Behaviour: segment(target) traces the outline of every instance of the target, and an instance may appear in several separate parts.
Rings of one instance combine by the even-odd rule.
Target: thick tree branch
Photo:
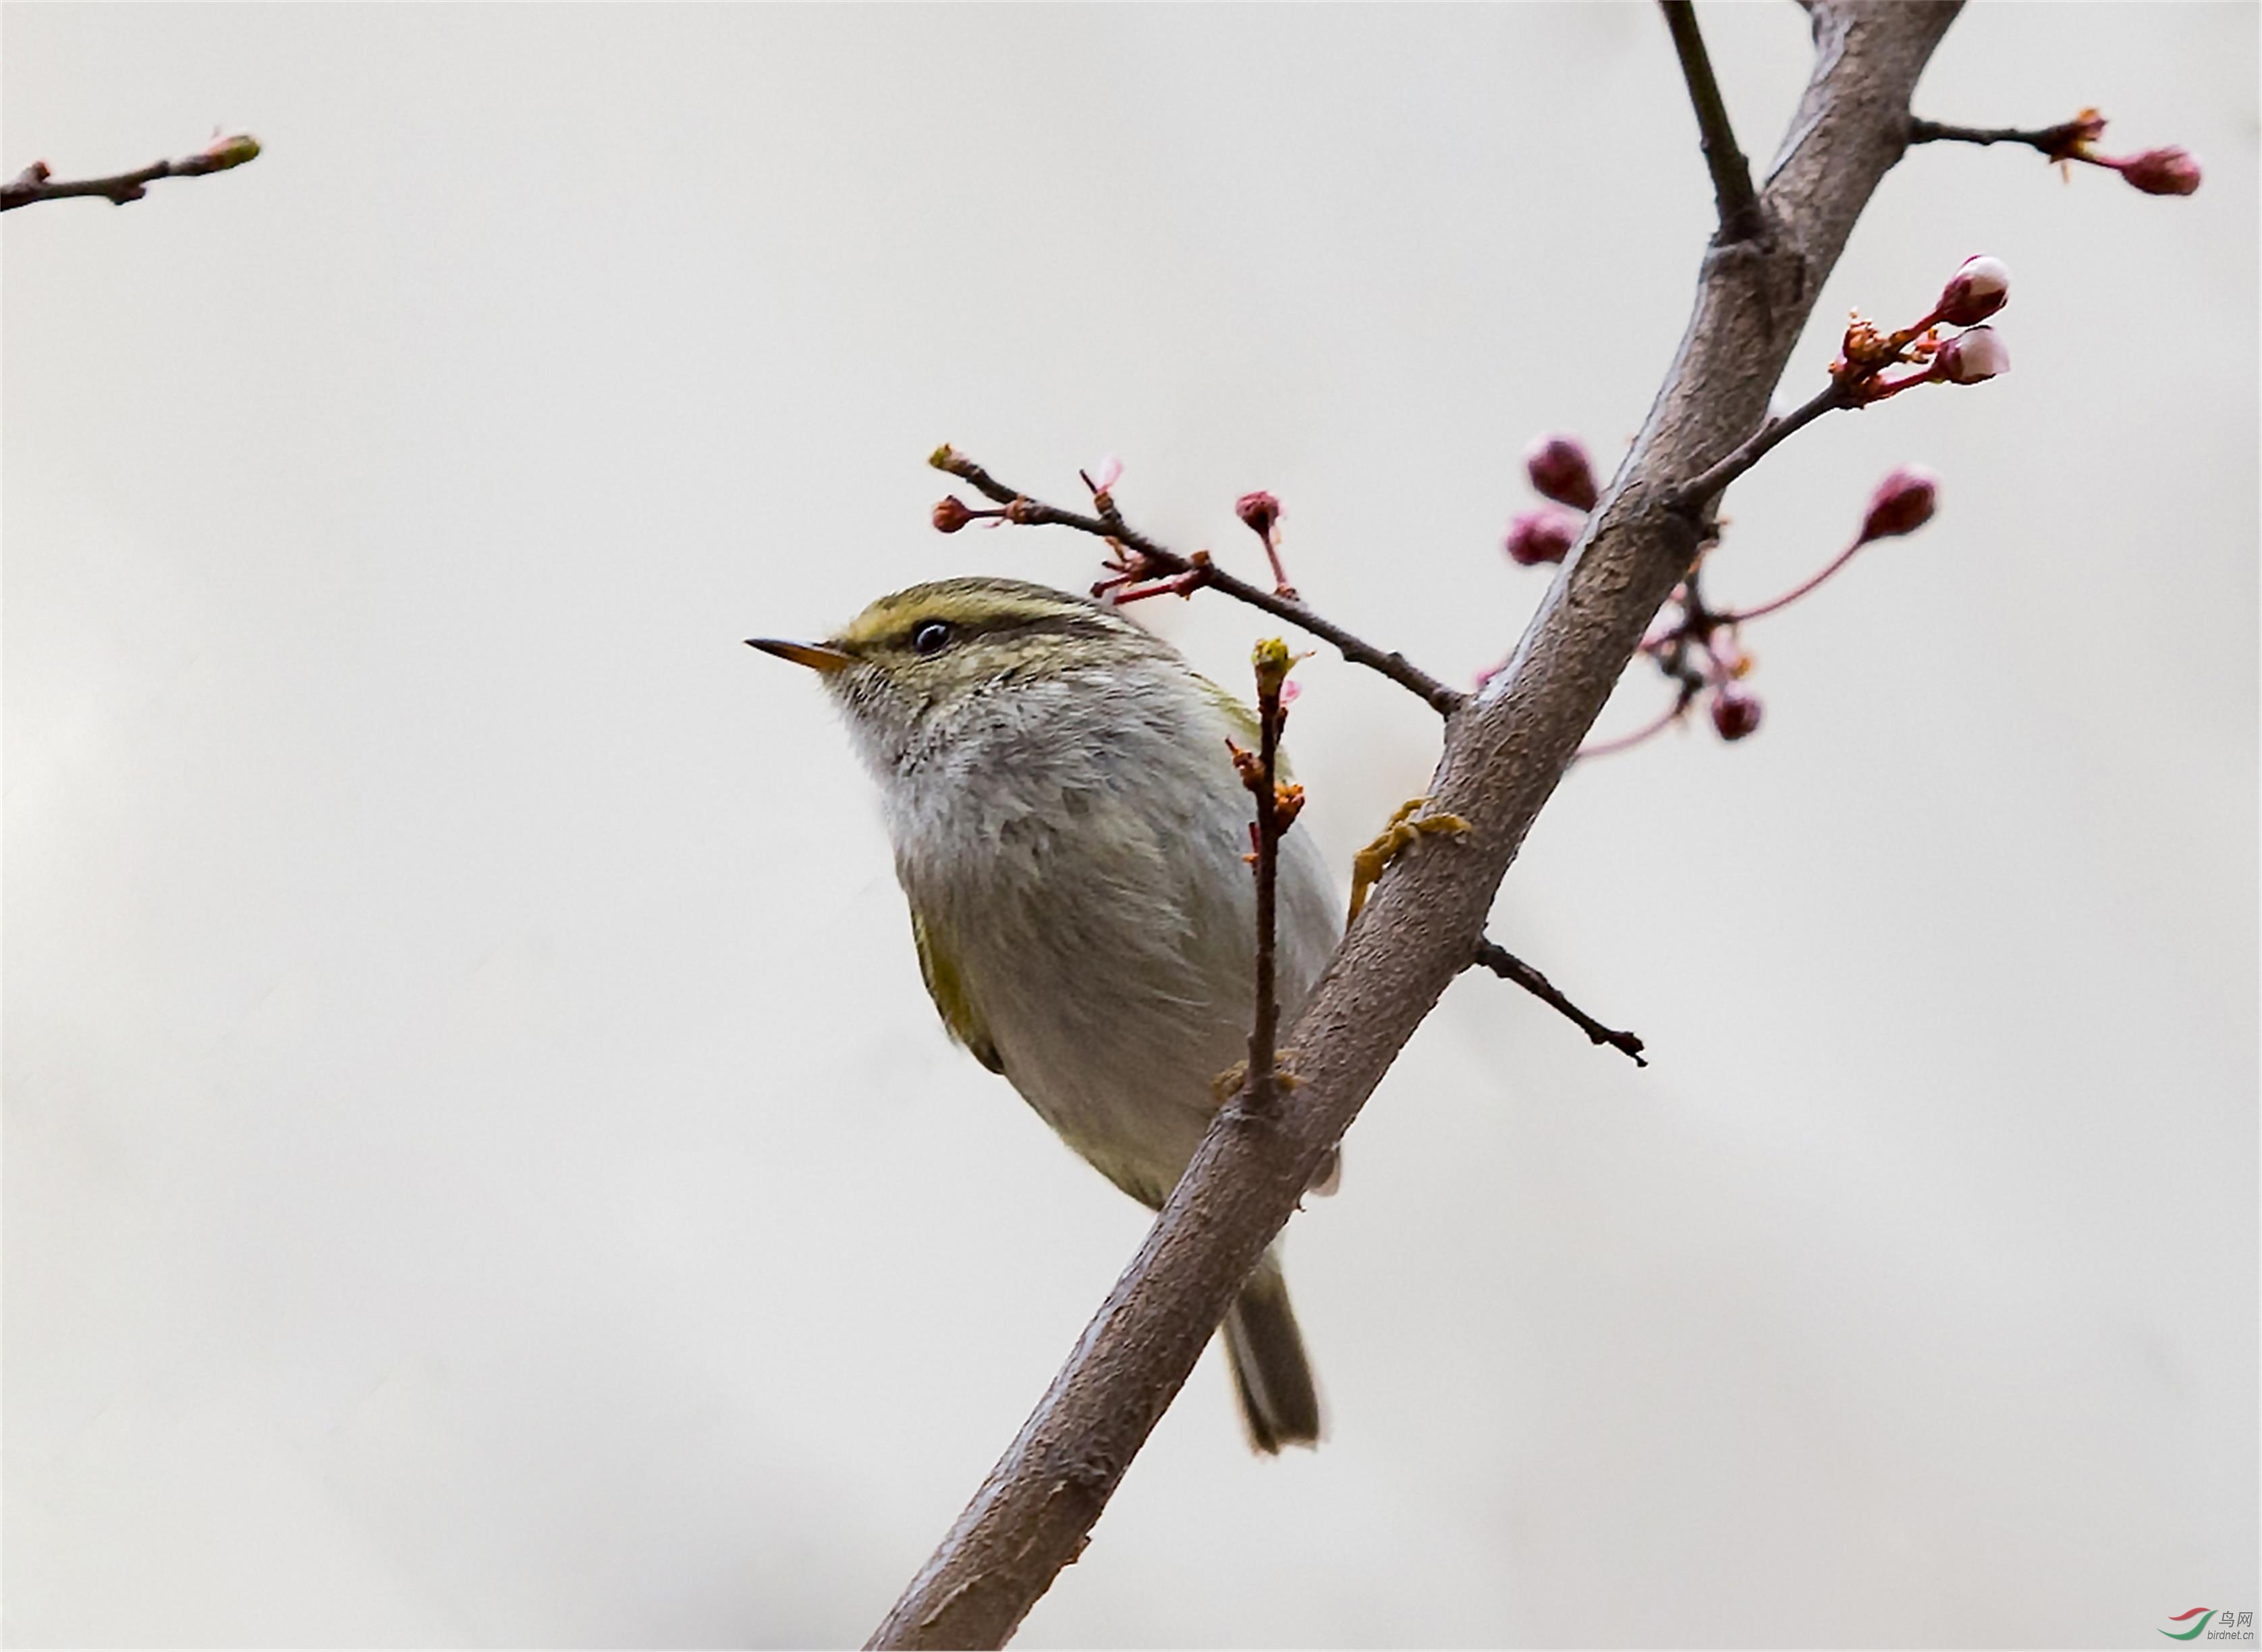
[[[1689,0],[1660,0],[1699,126],[1701,147],[1712,178],[1722,242],[1747,240],[1759,234],[1764,224],[1747,158],[1740,149]]]
[[[1237,1290],[1404,1043],[1474,951],[1502,877],[1655,615],[1689,568],[1697,529],[1668,502],[1677,478],[1698,475],[1762,424],[1769,396],[1855,220],[1907,141],[1909,95],[1957,7],[1954,4],[1813,0],[1817,65],[1761,205],[1768,233],[1708,253],[1687,333],[1635,446],[1502,674],[1451,716],[1430,800],[1473,828],[1387,878],[1291,1031],[1300,1085],[1271,1118],[1211,1130],[1141,1247],[1023,1429],[874,1635],[874,1646],[991,1647],[1003,1643],[1062,1567],[1075,1557],[1126,1468],[1183,1382]]]
[[[204,150],[184,157],[160,161],[133,171],[101,178],[66,181],[54,180],[46,162],[36,162],[0,188],[0,211],[11,210],[47,200],[84,197],[103,198],[119,206],[143,198],[148,184],[168,177],[200,176],[237,167],[256,157],[261,149],[257,141],[246,133],[216,138]]]

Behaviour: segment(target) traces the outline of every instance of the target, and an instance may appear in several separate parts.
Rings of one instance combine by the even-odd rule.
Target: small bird
[[[1004,1075],[1061,1138],[1127,1194],[1159,1209],[1220,1104],[1213,1084],[1244,1054],[1254,1008],[1255,890],[1246,853],[1255,807],[1227,747],[1257,746],[1256,718],[1163,641],[1113,608],[1034,583],[962,577],[916,586],[881,598],[821,644],[749,638],[749,646],[818,671],[878,784],[924,979],[949,1033],[990,1070]],[[1258,1451],[1317,1443],[1320,1403],[1275,1249],[1261,1259],[1221,1326],[1248,1433]],[[1307,832],[1281,838],[1277,875],[1277,992],[1286,1025],[1317,980],[1341,933],[1330,876]],[[1332,1189],[1332,1163],[1315,1190]]]

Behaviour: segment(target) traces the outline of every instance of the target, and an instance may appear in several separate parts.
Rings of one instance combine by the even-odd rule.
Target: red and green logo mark
[[[2215,1613],[2214,1609],[2194,1608],[2169,1619],[2169,1622],[2180,1624],[2191,1620],[2189,1627],[2182,1629],[2160,1629],[2159,1633],[2170,1638],[2180,1641],[2193,1641],[2200,1636]]]

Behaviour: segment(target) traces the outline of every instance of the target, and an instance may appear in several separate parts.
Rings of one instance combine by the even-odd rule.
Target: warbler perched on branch
[[[983,1065],[1004,1075],[1063,1140],[1127,1194],[1159,1209],[1220,1104],[1213,1085],[1245,1053],[1254,1010],[1255,892],[1247,852],[1255,806],[1228,748],[1258,745],[1256,720],[1236,699],[1194,672],[1171,646],[1111,607],[1032,583],[966,577],[917,586],[876,600],[835,637],[817,644],[750,638],[750,646],[818,671],[878,783],[925,981],[947,1028]],[[1275,1249],[1265,1253],[1221,1326],[1250,1438],[1262,1452],[1318,1439],[1319,1402]],[[1279,841],[1275,979],[1284,1024],[1293,1018],[1332,953],[1341,928],[1330,879],[1308,833],[1291,833]]]

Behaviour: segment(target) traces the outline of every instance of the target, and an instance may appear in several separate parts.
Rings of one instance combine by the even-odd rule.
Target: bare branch
[[[1850,380],[1833,379],[1821,392],[1789,415],[1769,421],[1758,431],[1696,477],[1672,491],[1668,501],[1669,508],[1689,514],[1700,509],[1733,482],[1758,464],[1775,446],[1827,412],[1857,405],[1857,394]]]
[[[1769,396],[1857,217],[1905,145],[1909,92],[1958,8],[1947,4],[1812,0],[1817,65],[1761,204],[1774,233],[1764,242],[1717,247],[1706,259],[1688,330],[1634,448],[1501,675],[1450,715],[1430,799],[1473,826],[1450,853],[1414,856],[1382,884],[1291,1030],[1300,1085],[1263,1129],[1213,1128],[1143,1243],[1028,1421],[874,1635],[873,1646],[998,1647],[1086,1538],[1086,1534],[1246,1279],[1404,1043],[1473,953],[1502,876],[1660,608],[1689,568],[1698,530],[1670,501],[1675,478],[1702,473],[1763,421]]]
[[[2204,173],[2199,159],[2179,146],[2163,146],[2120,158],[2100,155],[2093,147],[2109,123],[2097,109],[2086,108],[2071,120],[2039,129],[1967,127],[1910,117],[1908,142],[1956,141],[1981,146],[2006,142],[2033,148],[2050,161],[2061,163],[2079,162],[2116,171],[2133,187],[2151,195],[2187,196],[2198,191]]]
[[[1911,116],[1908,141],[1912,145],[1937,141],[1955,141],[1986,147],[2005,142],[2028,145],[2053,160],[2071,158],[2073,148],[2085,138],[2087,123],[2080,119],[2041,129],[1979,128],[1943,123]]]
[[[1414,693],[1442,715],[1451,717],[1466,696],[1411,664],[1401,653],[1380,649],[1315,612],[1300,599],[1245,581],[1215,566],[1204,552],[1187,558],[1130,528],[1104,493],[1094,504],[1099,515],[1087,515],[1046,504],[1003,485],[969,458],[946,445],[930,457],[930,465],[959,477],[1005,509],[1005,520],[1019,524],[1063,526],[1122,545],[1143,559],[1156,573],[1181,577],[1183,592],[1207,586],[1296,626],[1336,648],[1347,660],[1372,668]]]
[[[1252,860],[1256,876],[1256,930],[1255,1007],[1239,1106],[1252,1115],[1269,1116],[1281,1090],[1277,1067],[1279,1008],[1276,984],[1276,902],[1279,843],[1301,807],[1301,787],[1283,784],[1278,778],[1279,734],[1284,719],[1283,687],[1295,659],[1278,638],[1257,644],[1252,657],[1257,681],[1259,748],[1254,754],[1234,748],[1235,762],[1255,800]]]
[[[1480,939],[1473,955],[1473,963],[1516,985],[1562,1014],[1585,1032],[1594,1044],[1617,1048],[1643,1068],[1648,1064],[1644,1057],[1645,1042],[1632,1032],[1611,1030],[1577,1007],[1539,971],[1488,938]]]
[[[0,188],[0,211],[11,210],[42,201],[78,197],[103,198],[119,206],[143,198],[147,184],[167,177],[198,176],[229,170],[255,159],[261,151],[257,141],[246,133],[216,138],[205,148],[191,155],[157,162],[139,170],[106,177],[69,181],[54,181],[47,162],[36,162]]]
[[[1725,103],[1713,73],[1690,0],[1660,0],[1698,122],[1701,145],[1712,179],[1722,242],[1757,238],[1765,226],[1747,159],[1737,145]]]

